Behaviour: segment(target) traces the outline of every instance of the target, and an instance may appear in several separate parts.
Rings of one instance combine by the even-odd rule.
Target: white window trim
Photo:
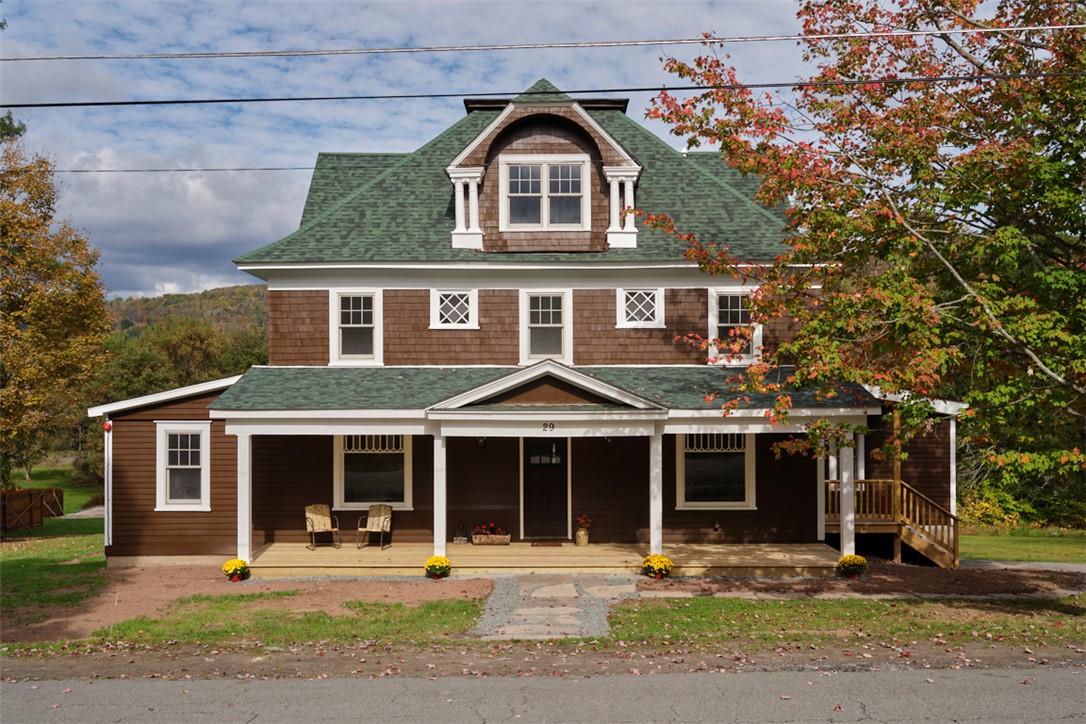
[[[686,502],[685,497],[685,434],[676,434],[676,510],[756,510],[756,434],[747,432],[744,439],[745,485],[745,500],[733,502]]]
[[[616,288],[616,328],[665,328],[664,288],[659,288],[635,287],[631,288]],[[625,296],[627,292],[638,292],[636,291],[654,292],[655,297],[654,306],[655,317],[652,321],[644,322],[631,321],[627,319]]]
[[[210,490],[211,456],[210,452],[211,420],[206,421],[155,421],[156,429],[156,504],[154,510],[158,512],[207,512],[211,511]],[[167,495],[168,433],[179,433],[184,434],[199,433],[201,444],[200,452],[201,466],[201,494],[199,503],[168,503]]]
[[[383,304],[382,289],[373,287],[341,287],[329,289],[329,366],[383,366]],[[339,299],[343,296],[356,296],[359,295],[369,295],[373,297],[373,355],[365,357],[340,354],[339,349],[340,336],[339,331],[340,308]]]
[[[756,286],[739,286],[709,289],[708,298],[708,317],[709,321],[707,339],[716,338],[719,324],[719,297],[733,295],[753,295],[759,287]],[[751,339],[751,345],[752,353],[732,358],[718,358],[713,364],[721,366],[742,366],[749,365],[760,359],[763,345],[763,324],[753,324],[753,333]],[[710,345],[708,352],[708,356],[715,359],[721,353],[715,345]]]
[[[521,365],[530,365],[545,359],[553,359],[568,365],[573,366],[573,294],[571,288],[563,289],[543,289],[519,290],[519,353]],[[529,356],[529,296],[563,296],[563,351],[562,355],[542,356]]]
[[[478,302],[478,289],[461,289],[443,288],[430,290],[430,329],[479,329]],[[464,294],[469,294],[469,322],[460,324],[441,323],[439,319],[439,307],[440,295],[449,293]]]
[[[343,435],[334,435],[334,453],[333,466],[334,510],[342,510],[355,511],[367,510],[372,504],[389,504],[394,510],[413,511],[413,493],[412,435],[403,434],[404,452],[404,502],[394,502],[378,501],[362,502],[356,501],[348,502],[344,501],[344,456]]]
[[[499,172],[499,232],[536,231],[591,231],[591,196],[592,190],[590,157],[586,154],[498,154]],[[578,164],[582,165],[581,178],[581,224],[547,224],[548,211],[549,173],[546,168],[541,171],[541,224],[512,224],[509,220],[508,200],[509,166],[522,164],[542,165],[545,167],[549,164]]]

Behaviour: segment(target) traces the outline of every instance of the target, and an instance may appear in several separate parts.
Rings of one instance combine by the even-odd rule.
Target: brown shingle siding
[[[665,289],[665,329],[638,329],[616,328],[616,294],[614,289],[574,290],[574,364],[697,364],[705,361],[705,353],[681,342],[676,342],[674,338],[692,332],[705,333],[707,309],[707,289]]]
[[[519,362],[519,302],[516,290],[478,290],[479,329],[430,329],[430,291],[423,290],[385,290],[383,297],[384,313],[384,364],[389,365],[436,365],[491,364],[514,365]]]
[[[268,292],[269,314],[268,341],[268,356],[270,365],[326,365],[329,361],[329,292],[321,290],[311,291],[273,291]]]

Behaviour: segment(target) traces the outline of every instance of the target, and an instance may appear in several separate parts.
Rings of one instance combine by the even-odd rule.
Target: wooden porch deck
[[[565,541],[561,546],[534,546],[524,541],[504,546],[449,545],[447,554],[453,564],[453,576],[506,573],[638,573],[641,561],[648,551],[647,545],[599,543],[579,547]],[[839,555],[836,549],[821,543],[803,544],[685,544],[665,545],[664,551],[675,563],[674,575],[720,575],[768,577],[832,575]],[[309,551],[303,543],[275,543],[266,545],[255,552],[251,566],[253,576],[266,578],[317,575],[419,575],[425,560],[433,550],[429,543],[397,543],[381,551],[376,545],[360,549],[345,540],[341,549],[324,546]]]

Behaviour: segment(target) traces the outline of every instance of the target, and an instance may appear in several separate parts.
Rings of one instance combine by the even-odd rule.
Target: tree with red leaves
[[[993,6],[970,0],[826,0],[803,2],[798,12],[805,36],[932,29],[935,33],[811,39],[802,40],[805,60],[816,70],[788,93],[764,94],[745,87],[727,58],[710,53],[689,62],[668,58],[666,68],[684,81],[707,89],[685,98],[661,92],[648,115],[664,120],[692,146],[718,144],[725,162],[762,179],[759,202],[788,209],[784,252],[772,263],[751,270],[731,254],[727,241],[690,238],[688,257],[708,273],[750,278],[761,286],[752,301],[755,322],[790,316],[797,324],[797,336],[748,369],[741,382],[746,389],[780,391],[775,417],[786,419],[791,400],[765,374],[780,364],[795,364],[791,382],[829,390],[836,380],[876,385],[888,393],[905,394],[902,437],[886,453],[900,454],[900,443],[931,423],[926,396],[963,399],[971,404],[963,425],[964,492],[1006,511],[1064,522],[1086,522],[1086,115],[1086,33],[1081,29],[1011,29],[1086,23],[1086,5],[1052,0],[1004,0]],[[818,447],[842,433],[829,427],[812,429],[811,442]],[[737,354],[746,339],[699,340]],[[668,218],[648,215],[650,224],[681,234]],[[962,33],[981,28],[1000,32]]]

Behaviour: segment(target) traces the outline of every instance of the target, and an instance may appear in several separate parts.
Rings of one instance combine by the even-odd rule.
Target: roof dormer
[[[580,104],[543,79],[515,98],[505,102],[500,114],[459,153],[446,170],[453,185],[456,224],[452,234],[452,247],[494,251],[603,251],[608,248],[637,246],[637,230],[631,210],[635,205],[635,188],[641,167]],[[609,100],[588,103],[605,103],[609,108],[617,102]],[[493,109],[497,102],[487,99],[485,106]]]

